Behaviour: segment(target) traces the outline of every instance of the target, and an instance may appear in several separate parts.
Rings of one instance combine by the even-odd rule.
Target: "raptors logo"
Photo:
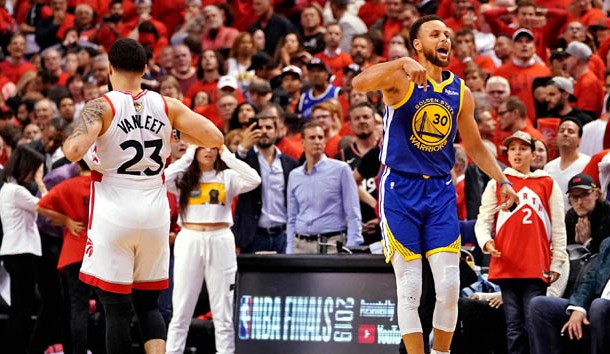
[[[88,238],[86,242],[85,253],[86,256],[91,257],[93,252],[93,244],[90,238]]]
[[[451,134],[453,124],[452,113],[452,109],[446,105],[446,103],[440,100],[432,100],[418,106],[412,121],[412,128],[413,134],[409,140],[422,151],[431,152],[441,150],[447,144],[449,135]]]

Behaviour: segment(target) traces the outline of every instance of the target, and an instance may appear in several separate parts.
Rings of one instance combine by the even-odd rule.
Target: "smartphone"
[[[255,117],[251,117],[248,122],[248,126],[251,126],[254,122],[255,124],[253,130],[257,130],[260,129],[259,122],[259,118]]]

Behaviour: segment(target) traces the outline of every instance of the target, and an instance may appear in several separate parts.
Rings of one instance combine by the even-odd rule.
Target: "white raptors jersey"
[[[137,189],[143,189],[159,187],[163,184],[163,172],[165,163],[170,153],[171,125],[168,116],[168,108],[164,98],[156,92],[145,90],[135,96],[123,91],[111,91],[103,96],[112,107],[113,118],[109,127],[96,141],[89,151],[86,158],[92,170],[102,173],[105,182]]]

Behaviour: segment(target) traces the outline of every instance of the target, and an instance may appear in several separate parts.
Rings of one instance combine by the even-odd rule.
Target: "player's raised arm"
[[[188,138],[188,142],[204,147],[215,148],[222,148],[224,141],[223,133],[208,119],[194,112],[177,99],[165,97],[169,110],[169,118],[172,123],[172,127],[184,133]]]
[[[86,102],[82,111],[78,124],[70,135],[66,139],[62,147],[64,155],[67,159],[73,162],[80,160],[91,146],[99,135],[103,128],[104,117],[111,118],[111,108],[106,100],[102,97]]]
[[[352,83],[353,89],[363,92],[378,90],[382,90],[384,94],[384,102],[388,105],[393,105],[403,99],[409,88],[410,82],[426,87],[427,83],[426,70],[422,65],[413,59],[408,57],[404,57],[389,62],[376,64],[368,68],[352,79]]]
[[[506,177],[500,168],[496,160],[484,145],[480,136],[477,125],[474,119],[474,99],[470,90],[465,86],[462,108],[458,120],[458,127],[465,149],[474,162],[489,176],[498,182],[503,182],[508,181]],[[501,202],[507,201],[507,208],[519,200],[515,192],[509,184],[503,184],[501,187]]]

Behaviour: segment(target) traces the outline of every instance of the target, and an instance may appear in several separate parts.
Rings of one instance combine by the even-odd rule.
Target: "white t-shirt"
[[[553,177],[558,184],[562,192],[564,200],[564,207],[566,211],[570,209],[570,205],[568,202],[567,194],[566,193],[569,180],[575,175],[582,172],[583,169],[589,161],[590,157],[580,152],[579,158],[575,161],[568,167],[564,170],[561,170],[560,165],[560,157],[556,158],[545,165],[544,169],[547,173]]]
[[[0,251],[0,255],[32,254],[38,256],[42,256],[40,235],[36,223],[36,206],[39,199],[31,194],[25,187],[11,182],[6,182],[0,190],[0,217],[2,221],[2,226],[4,234]]]
[[[583,133],[580,144],[579,149],[580,152],[589,156],[592,156],[599,152],[603,150],[603,139],[605,131],[607,125],[607,121],[597,119],[583,126]]]

